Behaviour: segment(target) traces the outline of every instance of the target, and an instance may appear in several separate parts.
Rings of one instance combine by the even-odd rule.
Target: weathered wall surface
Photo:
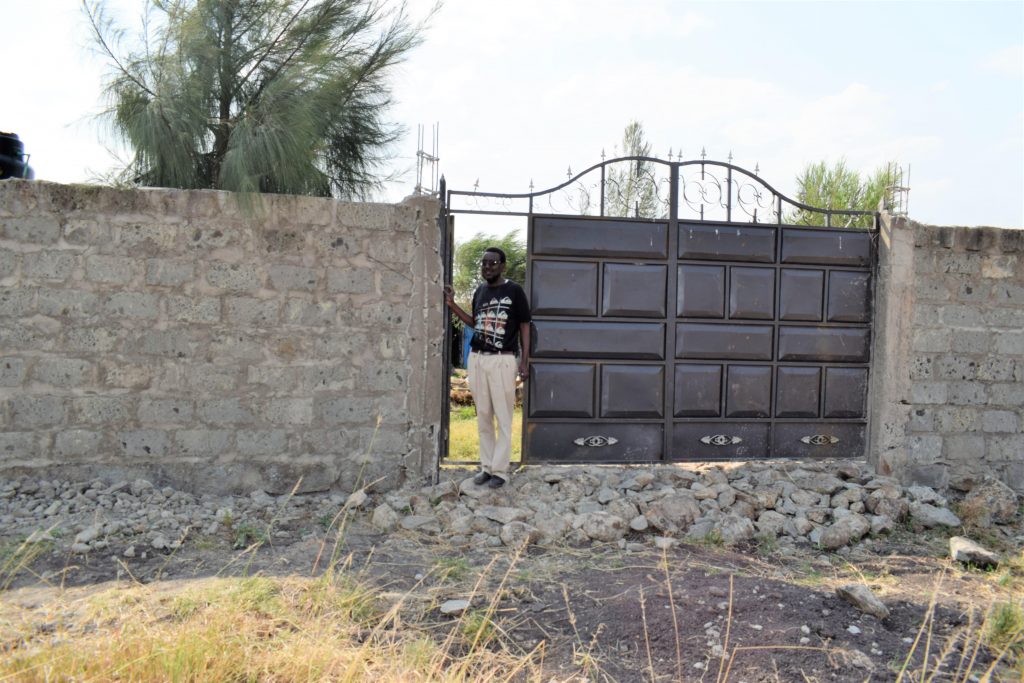
[[[941,487],[963,485],[969,480],[993,473],[1019,492],[1024,492],[1024,258],[1024,231],[983,228],[934,227],[885,216],[880,237],[871,401],[871,454],[882,473],[895,473],[903,479]]]
[[[9,180],[0,182],[0,478],[43,467],[54,476],[146,477],[198,490],[283,492],[302,478],[301,490],[352,487],[358,479],[394,486],[405,476],[430,476],[436,465],[440,383],[439,352],[442,328],[436,201],[416,198],[398,205],[358,204],[299,197],[265,196],[258,207],[242,208],[232,194],[204,191],[128,190]]]

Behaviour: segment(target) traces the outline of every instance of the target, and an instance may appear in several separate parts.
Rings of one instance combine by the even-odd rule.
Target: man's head
[[[485,281],[492,285],[500,282],[506,266],[506,255],[504,251],[497,247],[487,247],[482,255],[481,262],[481,275]]]

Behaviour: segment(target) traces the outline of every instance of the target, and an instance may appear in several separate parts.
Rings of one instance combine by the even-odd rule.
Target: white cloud
[[[1017,44],[991,52],[985,56],[981,62],[982,68],[989,70],[996,71],[1011,76],[1020,76],[1024,71],[1024,45]]]

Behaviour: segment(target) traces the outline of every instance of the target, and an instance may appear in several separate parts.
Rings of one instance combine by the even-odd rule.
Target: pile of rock
[[[355,492],[273,496],[258,490],[247,496],[196,496],[141,480],[111,484],[103,481],[77,482],[23,479],[0,481],[0,540],[46,540],[79,554],[104,550],[132,556],[177,549],[184,539],[198,535],[236,535],[248,528],[258,535],[268,530],[283,541],[298,534],[320,532],[344,509],[382,534],[400,529],[446,538],[453,543],[483,546],[517,546],[525,542],[544,544],[618,543],[623,548],[668,547],[682,539],[730,543],[769,538],[781,551],[805,544],[839,551],[870,534],[885,533],[903,522],[919,527],[960,527],[961,519],[948,508],[946,498],[927,486],[904,487],[891,478],[876,476],[863,467],[848,463],[765,462],[695,468],[671,466],[619,467],[539,467],[522,470],[501,490],[475,486],[465,471],[451,472],[459,477],[431,486],[380,493]],[[972,514],[972,526],[1014,523],[1018,516],[1018,499],[1012,490],[997,481],[987,480],[975,486],[960,503],[959,510]]]
[[[851,463],[773,463],[705,468],[698,470],[669,466],[634,468],[612,467],[532,467],[514,476],[509,485],[496,491],[474,485],[470,479],[447,481],[412,492],[405,490],[388,493],[372,511],[371,523],[383,533],[398,528],[445,536],[454,542],[499,546],[535,542],[540,544],[614,542],[628,548],[651,542],[665,548],[679,539],[719,541],[727,545],[758,538],[772,539],[781,549],[807,543],[833,551],[855,543],[869,534],[885,533],[904,522],[923,528],[961,526],[961,519],[948,508],[947,498],[926,486],[903,487],[892,478],[877,476]],[[987,522],[1010,523],[1017,513],[1017,496],[999,481],[988,480],[969,493],[964,505],[1002,510]]]

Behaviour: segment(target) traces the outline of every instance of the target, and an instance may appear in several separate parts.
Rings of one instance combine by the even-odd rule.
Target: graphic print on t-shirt
[[[480,336],[486,346],[498,349],[503,348],[507,318],[513,301],[510,297],[506,296],[499,299],[493,296],[489,301],[481,303],[476,315],[475,334]]]

